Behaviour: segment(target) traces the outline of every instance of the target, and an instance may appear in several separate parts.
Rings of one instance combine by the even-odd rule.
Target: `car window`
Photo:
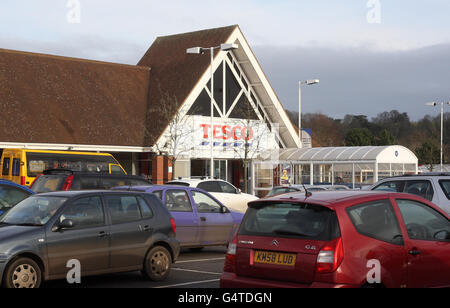
[[[1,185],[0,183],[0,215],[4,214],[4,213],[10,209],[18,203],[29,196],[31,194],[30,193],[20,189],[7,185]]]
[[[60,216],[59,221],[62,222],[67,219],[72,220],[74,224],[74,228],[86,228],[100,226],[104,225],[105,219],[101,198],[98,196],[92,196],[90,197],[80,198],[69,205]]]
[[[432,201],[434,195],[434,191],[432,185],[430,181],[407,181],[406,184],[405,192],[407,193],[416,195],[421,197],[430,201]]]
[[[372,190],[378,191],[397,192],[402,192],[404,191],[405,181],[388,181],[390,182],[385,182],[379,185]]]
[[[168,210],[174,212],[192,212],[192,207],[188,194],[185,190],[167,190],[166,193],[165,204]]]
[[[112,224],[118,224],[136,221],[141,220],[142,218],[138,201],[136,196],[130,195],[109,195],[105,197],[108,207]]]
[[[432,208],[422,203],[412,200],[398,199],[396,201],[401,213],[410,239],[433,241],[439,240],[439,234],[446,231],[450,233],[450,223],[448,219]],[[441,239],[445,241],[445,236]]]
[[[450,180],[440,180],[439,182],[447,198],[450,200]]]
[[[178,182],[170,182],[166,183],[166,185],[179,186],[189,187],[190,185],[190,184],[186,182],[182,182],[176,181]]]
[[[231,185],[228,183],[219,181],[218,183],[223,193],[226,193],[237,194],[236,188]]]
[[[43,176],[38,177],[34,183],[32,184],[31,189],[32,190],[36,193],[54,192],[55,191],[61,190],[63,185],[66,178],[66,176],[41,175]]]
[[[250,206],[239,230],[240,235],[277,237],[290,238],[298,238],[314,240],[330,241],[340,236],[340,230],[335,212],[325,207],[316,205],[300,203],[282,203],[274,202],[272,203],[267,203]]]
[[[101,189],[109,189],[113,187],[115,187],[128,186],[126,180],[122,178],[108,177],[104,176],[106,177],[102,177],[101,182]]]
[[[291,192],[297,191],[296,189],[292,189],[287,187],[282,187],[280,188],[276,188],[272,189],[270,193],[266,196],[272,196],[276,195],[283,194]]]
[[[13,159],[13,165],[12,172],[12,176],[20,176],[20,159]]]
[[[95,189],[99,189],[100,187],[100,178],[96,176],[81,176],[80,179],[80,188],[83,190]]]
[[[201,192],[197,191],[192,191],[192,196],[194,200],[194,201],[197,205],[198,212],[203,213],[220,213],[221,211],[222,206],[217,202],[213,199],[207,195]]]
[[[110,173],[112,174],[121,175],[125,174],[121,167],[118,165],[110,165]]]
[[[202,189],[208,192],[218,192],[218,193],[222,192],[222,190],[217,181],[206,181],[198,184],[197,187],[198,188]]]
[[[386,242],[398,245],[403,245],[402,234],[393,208],[389,200],[381,200],[351,207],[346,210],[357,232],[363,235]]]
[[[163,197],[162,194],[162,190],[158,190],[160,191],[153,191],[152,194],[153,194],[162,201]]]
[[[142,216],[144,219],[148,219],[153,217],[153,215],[154,215],[152,210],[145,200],[142,197],[138,196],[137,198],[140,208]]]
[[[2,175],[6,176],[9,175],[10,163],[10,158],[4,158],[3,162]]]

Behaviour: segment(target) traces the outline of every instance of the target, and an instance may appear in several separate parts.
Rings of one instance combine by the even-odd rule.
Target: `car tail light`
[[[331,242],[321,249],[317,258],[317,266],[316,271],[319,273],[331,273],[336,271],[341,264],[343,260],[343,251],[342,238],[337,238]]]
[[[174,232],[175,235],[176,233],[176,224],[174,218],[171,218],[170,220],[173,232]]]
[[[25,186],[26,182],[26,177],[24,176],[22,176],[20,177],[21,181],[21,185],[24,186]]]
[[[228,249],[226,255],[224,267],[224,272],[236,273],[236,262],[237,242],[237,237],[235,236],[232,241],[232,242],[229,243]]]
[[[67,177],[63,185],[62,189],[63,191],[67,191],[70,190],[71,186],[73,182],[74,177],[75,176],[71,175]]]

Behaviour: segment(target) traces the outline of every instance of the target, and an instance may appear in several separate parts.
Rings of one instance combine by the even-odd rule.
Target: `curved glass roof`
[[[368,161],[373,162],[382,160],[385,161],[395,161],[400,160],[406,162],[412,162],[417,160],[417,157],[408,149],[402,146],[367,146],[363,147],[328,147],[320,148],[288,149],[280,150],[278,161],[293,161],[316,162],[331,162],[354,161]]]

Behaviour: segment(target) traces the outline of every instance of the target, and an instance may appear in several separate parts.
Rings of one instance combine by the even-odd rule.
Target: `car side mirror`
[[[229,213],[230,213],[229,209],[224,206],[222,207],[221,208],[220,213],[224,214]]]
[[[450,232],[447,231],[447,230],[444,230],[440,231],[436,233],[435,232],[434,238],[437,240],[450,240]]]
[[[70,229],[74,227],[74,223],[73,220],[69,219],[66,219],[61,222],[56,224],[52,229],[52,232],[57,232],[61,230],[68,229]]]
[[[236,191],[237,194],[241,194],[242,192],[243,191],[239,188],[237,188]]]

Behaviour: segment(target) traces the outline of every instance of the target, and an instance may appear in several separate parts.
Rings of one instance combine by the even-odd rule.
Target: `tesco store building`
[[[51,150],[68,150],[102,152],[112,153],[130,174],[145,175],[157,184],[164,183],[174,177],[195,177],[210,176],[211,157],[214,158],[214,176],[228,181],[244,190],[244,165],[261,156],[262,152],[299,147],[298,134],[290,120],[246,40],[238,25],[157,38],[137,65],[127,65],[0,49],[0,79],[5,81],[0,84],[0,105],[2,116],[0,127],[0,150],[6,148],[21,148]],[[208,51],[203,54],[187,54],[186,49],[197,46],[208,47],[226,44],[237,44],[237,49],[225,51],[219,49],[215,51],[212,67],[214,74],[213,95],[211,91],[211,59]],[[248,175],[250,192],[252,171],[249,163]],[[213,117],[211,122],[211,103],[213,96]]]

